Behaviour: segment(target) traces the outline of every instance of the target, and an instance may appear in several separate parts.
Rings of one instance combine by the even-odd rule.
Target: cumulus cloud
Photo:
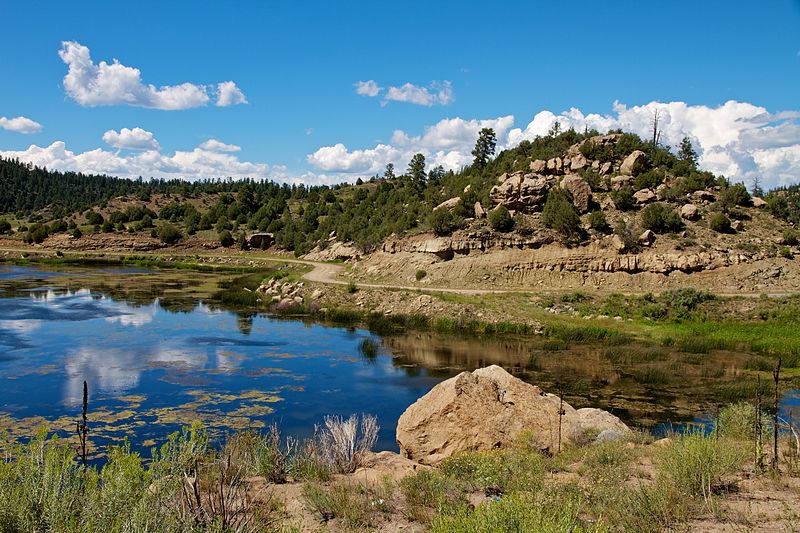
[[[767,188],[799,182],[800,176],[800,111],[770,113],[766,108],[745,102],[730,101],[716,107],[687,104],[683,102],[653,102],[639,106],[629,106],[615,101],[611,114],[585,113],[576,107],[557,114],[547,109],[537,113],[524,128],[513,128],[515,118],[511,115],[490,120],[445,119],[427,128],[421,136],[412,136],[401,130],[394,131],[389,143],[381,143],[372,148],[349,149],[341,143],[322,147],[307,157],[308,162],[318,169],[326,172],[372,174],[380,172],[389,161],[402,168],[417,151],[426,156],[429,167],[441,164],[447,169],[455,170],[472,161],[471,151],[481,128],[492,127],[497,132],[498,150],[515,146],[524,140],[531,140],[547,133],[557,121],[563,129],[572,127],[577,130],[596,129],[601,132],[619,128],[647,138],[651,135],[653,114],[658,110],[662,144],[676,148],[683,137],[690,137],[698,153],[701,168],[748,184],[758,176]]]
[[[216,105],[220,107],[225,107],[233,105],[248,103],[244,94],[233,81],[228,81],[217,84],[217,100]]]
[[[442,82],[433,82],[430,86],[426,87],[418,86],[410,83],[406,83],[399,87],[390,86],[385,95],[382,104],[385,105],[390,101],[405,102],[430,107],[434,105],[448,105],[454,101],[452,86],[450,81],[446,80]]]
[[[471,151],[481,129],[488,127],[494,129],[499,138],[504,136],[515,120],[512,115],[495,119],[483,120],[445,119],[425,129],[421,136],[411,136],[401,130],[394,131],[390,144],[378,144],[374,148],[351,150],[341,143],[331,146],[322,147],[307,157],[309,163],[321,170],[328,172],[372,174],[381,172],[387,163],[393,163],[402,169],[415,153],[424,153],[429,167],[441,165],[448,169],[457,169],[472,161]]]
[[[215,152],[237,152],[241,150],[241,147],[231,144],[227,144],[222,142],[215,139],[210,139],[199,145],[199,148]]]
[[[504,147],[514,146],[524,139],[531,140],[537,136],[545,134],[556,121],[564,128],[572,127],[579,131],[594,128],[601,132],[618,128],[636,133],[645,138],[652,136],[652,121],[654,113],[658,112],[661,143],[676,148],[683,137],[690,137],[698,153],[700,167],[736,181],[750,182],[758,176],[767,187],[796,183],[800,177],[800,112],[770,113],[766,108],[745,102],[729,101],[716,107],[675,102],[662,103],[653,101],[645,105],[630,107],[616,101],[613,106],[613,114],[586,114],[575,108],[557,115],[549,111],[543,111],[537,114],[525,129],[515,128],[510,131]]]
[[[114,130],[109,130],[104,133],[102,138],[105,143],[116,148],[134,150],[159,150],[159,145],[152,133],[136,126],[134,129],[123,128],[118,132]]]
[[[68,71],[63,80],[65,90],[72,99],[84,106],[127,105],[166,110],[180,110],[207,105],[210,100],[211,89],[207,86],[187,83],[157,87],[151,84],[143,84],[140,69],[123,65],[116,59],[110,64],[104,61],[95,64],[91,58],[89,48],[74,41],[63,41],[59,55],[68,67]],[[216,88],[218,95],[217,105],[229,105],[246,102],[244,96],[233,82],[222,82]]]
[[[244,161],[233,154],[239,147],[211,139],[188,151],[178,150],[171,154],[164,153],[156,149],[149,149],[127,154],[114,153],[100,148],[83,152],[74,152],[68,149],[64,141],[56,141],[44,148],[33,144],[25,150],[13,151],[0,151],[0,157],[18,159],[51,169],[97,174],[104,174],[130,178],[142,177],[146,178],[183,179],[190,181],[205,179],[231,178],[236,179],[246,178],[274,180],[278,182],[328,185],[339,183],[349,177],[339,174],[307,172],[297,173],[289,172],[286,166]]]
[[[373,80],[366,81],[359,81],[353,85],[356,87],[356,93],[363,96],[374,97],[378,96],[383,89]]]
[[[19,116],[11,119],[4,117],[0,117],[0,128],[17,133],[28,134],[36,133],[42,130],[42,125],[35,121],[23,116]]]

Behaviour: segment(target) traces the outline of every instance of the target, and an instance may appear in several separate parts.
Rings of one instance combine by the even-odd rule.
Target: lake
[[[670,425],[705,419],[713,409],[753,383],[753,374],[744,370],[747,353],[681,354],[656,346],[595,347],[591,346],[556,346],[542,339],[520,338],[480,339],[415,332],[382,338],[367,331],[222,309],[209,298],[221,277],[215,274],[180,271],[75,268],[54,270],[0,265],[0,431],[7,430],[10,438],[27,438],[43,425],[66,436],[73,435],[81,407],[83,380],[88,381],[90,437],[96,454],[127,437],[135,449],[146,450],[183,426],[199,420],[216,439],[228,432],[278,423],[284,435],[309,436],[325,415],[376,414],[381,426],[378,449],[397,450],[393,432],[399,415],[437,383],[462,371],[495,363],[550,392],[560,392],[576,407],[595,406],[611,410],[629,423],[661,431]],[[800,404],[797,391],[791,391],[782,397],[784,416]]]

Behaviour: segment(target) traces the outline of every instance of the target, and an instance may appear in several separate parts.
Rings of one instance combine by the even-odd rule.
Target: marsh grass
[[[550,323],[545,326],[543,332],[544,336],[550,338],[569,343],[602,343],[610,346],[626,344],[630,342],[631,338],[627,335],[615,329],[599,326],[582,326],[563,323]]]
[[[352,531],[360,531],[370,528],[373,524],[373,510],[371,504],[372,499],[369,492],[363,485],[345,480],[340,480],[327,486],[317,483],[306,483],[303,487],[303,496],[308,507],[325,522],[335,519],[340,519],[345,528]]]

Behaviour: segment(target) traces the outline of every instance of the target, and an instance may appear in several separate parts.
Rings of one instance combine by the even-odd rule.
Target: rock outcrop
[[[434,465],[457,453],[470,450],[487,450],[511,444],[523,431],[530,435],[531,444],[544,451],[555,451],[561,445],[580,439],[589,432],[596,434],[608,429],[625,432],[630,430],[616,417],[599,409],[576,410],[567,403],[561,404],[557,396],[543,392],[539,387],[526,383],[511,375],[499,366],[494,365],[472,372],[464,372],[435,386],[432,390],[409,407],[399,418],[396,435],[402,456],[424,464]],[[560,406],[563,410],[559,417]]]
[[[540,209],[546,198],[548,191],[555,182],[554,178],[542,175],[528,174],[519,171],[510,175],[504,174],[498,178],[499,184],[493,187],[490,192],[490,197],[495,204],[503,205],[513,211],[533,212]]]
[[[588,211],[591,197],[591,189],[588,183],[578,175],[574,174],[569,174],[562,179],[560,186],[564,189],[568,190],[572,196],[573,202],[579,213],[585,213]]]
[[[634,176],[646,170],[649,163],[647,156],[642,150],[635,150],[624,159],[620,166],[620,173]]]

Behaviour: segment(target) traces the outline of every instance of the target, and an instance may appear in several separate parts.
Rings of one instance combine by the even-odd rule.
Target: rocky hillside
[[[798,288],[798,234],[792,225],[776,216],[763,198],[752,196],[744,187],[696,170],[692,160],[685,165],[659,165],[652,155],[639,148],[621,156],[625,133],[590,137],[573,145],[559,157],[518,161],[528,169],[499,174],[489,193],[490,206],[475,203],[473,216],[451,234],[425,234],[385,240],[380,250],[361,263],[362,277],[376,279],[402,279],[430,285],[447,284],[456,279],[468,286],[567,286],[626,287],[648,289],[685,283],[687,274],[707,273],[694,278],[729,292]],[[455,197],[442,203],[436,210],[453,210],[461,198]],[[786,195],[779,191],[771,195],[779,199]]]

